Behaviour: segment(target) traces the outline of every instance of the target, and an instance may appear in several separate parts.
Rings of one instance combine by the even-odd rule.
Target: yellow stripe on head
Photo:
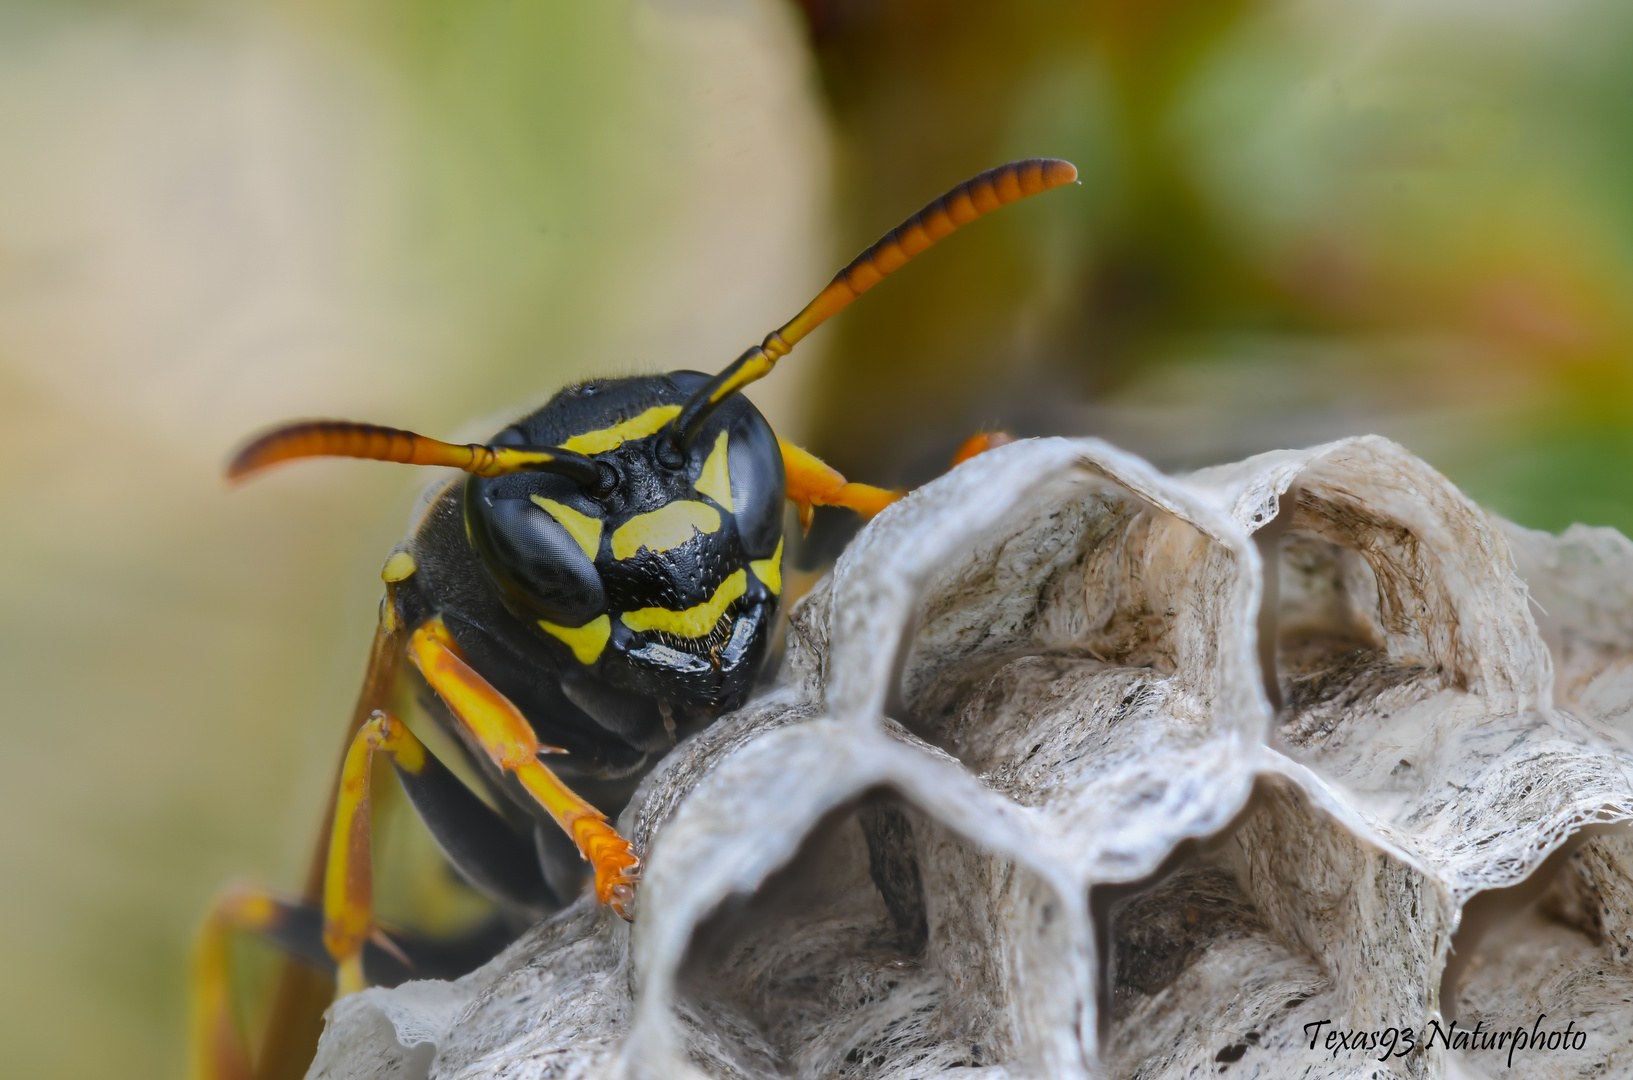
[[[720,529],[721,519],[718,511],[702,501],[678,500],[648,513],[638,515],[621,525],[612,535],[611,546],[614,558],[620,560],[630,558],[643,548],[653,553],[660,553],[678,547],[691,539],[695,532],[712,533]]]
[[[740,569],[726,578],[710,599],[691,608],[680,611],[654,607],[623,613],[620,618],[628,628],[636,632],[658,631],[683,638],[702,638],[712,631],[730,605],[745,593],[747,586],[746,573]]]
[[[531,501],[551,515],[575,540],[589,559],[594,560],[598,552],[603,524],[602,520],[582,513],[568,506],[535,494],[530,496]]]
[[[586,666],[594,664],[603,651],[610,637],[610,618],[604,614],[579,627],[566,627],[540,619],[538,624],[544,631],[566,644],[580,663]]]
[[[750,561],[750,568],[758,579],[764,583],[773,595],[780,595],[782,583],[781,566],[783,551],[783,539],[779,538],[777,547],[773,555],[767,559]]]
[[[585,455],[599,454],[616,448],[626,441],[639,439],[656,433],[680,412],[681,405],[653,406],[631,419],[622,421],[609,427],[575,435],[561,444],[561,448]]]
[[[728,464],[728,432],[722,431],[718,436],[715,445],[704,464],[695,488],[699,492],[711,498],[729,513],[734,512]]]

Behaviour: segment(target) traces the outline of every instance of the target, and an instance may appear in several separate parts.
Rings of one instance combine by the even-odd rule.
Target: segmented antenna
[[[585,455],[559,448],[492,446],[480,444],[452,444],[400,429],[350,421],[312,420],[277,427],[253,440],[236,453],[226,469],[229,480],[237,481],[268,466],[294,459],[323,456],[368,459],[416,465],[449,466],[484,477],[494,477],[518,471],[545,471],[569,476],[594,492],[608,484],[607,470]]]
[[[985,171],[937,198],[855,258],[793,319],[748,350],[696,392],[673,421],[674,438],[679,447],[687,447],[720,402],[769,373],[779,359],[812,330],[918,254],[962,226],[1007,204],[1077,180],[1076,167],[1060,159],[1037,158],[1014,162]]]

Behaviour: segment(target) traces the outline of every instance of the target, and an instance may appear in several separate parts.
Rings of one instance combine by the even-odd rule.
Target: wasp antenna
[[[486,478],[521,471],[547,471],[569,476],[596,493],[606,488],[610,471],[583,454],[560,448],[520,447],[448,443],[402,429],[348,421],[318,420],[299,422],[276,428],[251,441],[235,454],[227,466],[227,479],[236,482],[259,470],[289,460],[312,457],[345,457],[457,468]]]
[[[766,337],[763,343],[748,350],[696,392],[673,421],[676,440],[681,446],[688,446],[708,417],[726,398],[769,373],[781,357],[812,330],[918,254],[962,226],[1007,204],[1077,180],[1078,171],[1069,161],[1047,158],[1033,158],[1007,164],[980,173],[937,198],[856,257],[794,318]]]
[[[1059,159],[1037,158],[1014,162],[991,169],[961,183],[913,215],[849,263],[797,316],[767,338],[767,350],[773,338],[780,339],[785,351],[896,269],[958,228],[1010,203],[1077,180],[1078,172],[1073,164]]]

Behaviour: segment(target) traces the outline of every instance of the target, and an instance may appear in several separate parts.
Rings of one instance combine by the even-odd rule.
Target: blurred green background
[[[898,485],[926,480],[973,429],[1102,435],[1174,470],[1371,430],[1399,439],[1491,508],[1534,527],[1633,522],[1633,9],[1604,0],[1399,2],[823,0],[351,0],[276,4],[252,0],[5,0],[0,9],[0,472],[0,677],[0,1038],[7,1075],[158,1078],[181,1074],[188,942],[214,890],[236,876],[292,888],[299,880],[367,645],[383,559],[423,477],[364,463],[308,464],[228,492],[218,467],[241,435],[293,415],[347,416],[476,438],[576,376],[722,365],[792,313],[855,251],[957,180],[1008,158],[1052,154],[1076,161],[1084,183],[1011,208],[944,243],[818,333],[752,394],[777,425],[859,480]]]

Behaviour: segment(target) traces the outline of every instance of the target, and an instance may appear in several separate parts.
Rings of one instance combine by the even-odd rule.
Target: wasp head
[[[501,432],[490,445],[561,447],[589,457],[599,466],[600,482],[592,484],[552,472],[521,472],[466,481],[467,535],[509,608],[561,651],[563,665],[643,696],[715,711],[740,704],[757,674],[780,591],[784,478],[778,442],[761,414],[740,395],[721,405],[686,448],[675,442],[671,421],[707,377],[694,372],[589,382],[563,390],[542,408]]]

